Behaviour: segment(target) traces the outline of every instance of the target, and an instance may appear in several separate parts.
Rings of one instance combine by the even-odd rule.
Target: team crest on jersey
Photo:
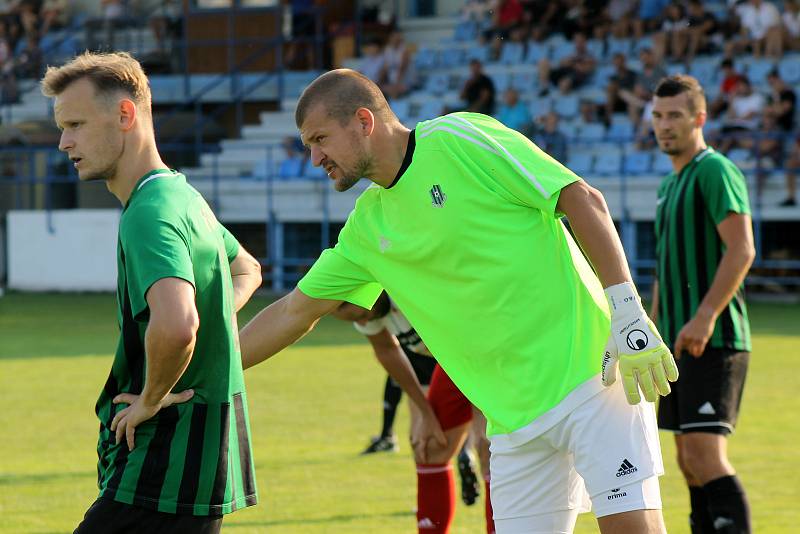
[[[432,200],[433,206],[438,208],[442,207],[445,202],[447,198],[443,192],[438,184],[436,184],[431,188],[430,193]]]

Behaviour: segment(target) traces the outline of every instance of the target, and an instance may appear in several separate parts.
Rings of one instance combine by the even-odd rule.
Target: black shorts
[[[425,386],[430,384],[432,375],[437,362],[434,357],[418,354],[408,350],[403,350],[408,358],[420,384]]]
[[[677,362],[680,375],[677,382],[672,385],[672,393],[660,399],[658,410],[658,424],[660,429],[680,433],[700,432],[727,435],[734,430],[742,397],[750,353],[737,351],[730,349],[716,349],[708,348],[700,358],[694,358],[686,352]]]
[[[219,534],[222,523],[222,516],[200,516],[169,514],[118,502],[108,498],[101,497],[96,500],[87,511],[82,521],[72,534],[138,534],[142,533],[153,534]]]

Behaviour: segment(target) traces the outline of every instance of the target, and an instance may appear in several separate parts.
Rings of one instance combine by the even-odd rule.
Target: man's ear
[[[358,120],[360,128],[364,136],[370,136],[375,128],[375,118],[373,113],[368,109],[363,107],[356,110],[356,119]]]
[[[707,112],[705,111],[700,111],[696,114],[695,119],[695,126],[698,127],[702,128],[706,124],[707,116]]]
[[[118,106],[120,128],[126,132],[133,128],[137,117],[137,109],[135,103],[129,99],[121,99]]]

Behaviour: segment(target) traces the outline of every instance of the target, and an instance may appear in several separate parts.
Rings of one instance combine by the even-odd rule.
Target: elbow
[[[199,318],[195,310],[183,318],[175,322],[168,330],[162,333],[169,340],[171,345],[182,348],[192,348],[195,344],[199,327]]]
[[[753,263],[756,257],[756,252],[752,242],[746,245],[742,253],[745,264],[747,269],[749,269]]]

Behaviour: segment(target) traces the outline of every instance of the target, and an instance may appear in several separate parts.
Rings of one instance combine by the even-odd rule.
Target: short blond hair
[[[44,95],[51,98],[60,94],[73,83],[84,78],[88,79],[94,86],[98,96],[108,97],[115,93],[121,92],[129,96],[136,104],[141,105],[149,111],[151,102],[151,93],[147,78],[139,62],[129,54],[125,52],[117,52],[103,53],[85,52],[60,67],[49,66],[41,82],[41,90]]]

